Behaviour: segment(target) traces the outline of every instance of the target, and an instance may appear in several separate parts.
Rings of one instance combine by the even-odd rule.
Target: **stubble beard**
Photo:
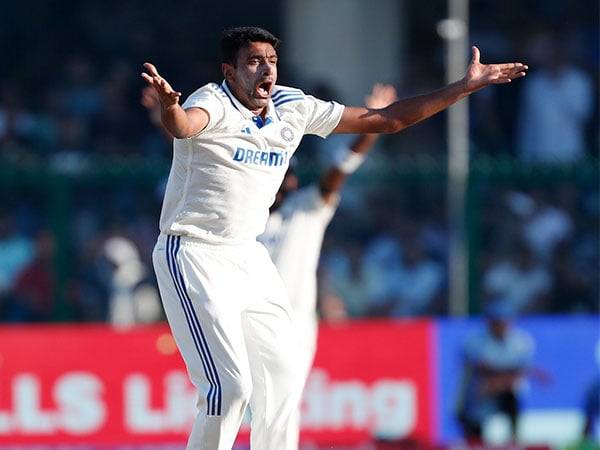
[[[258,96],[256,92],[256,86],[252,86],[252,88],[247,93],[247,97],[252,105],[253,109],[261,109],[267,106],[270,98],[270,96],[265,98],[263,97]]]

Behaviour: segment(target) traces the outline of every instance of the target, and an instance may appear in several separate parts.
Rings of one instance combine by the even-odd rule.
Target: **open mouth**
[[[270,95],[273,85],[274,84],[270,81],[264,81],[260,83],[259,83],[256,89],[257,94],[261,97],[264,98],[268,98]]]

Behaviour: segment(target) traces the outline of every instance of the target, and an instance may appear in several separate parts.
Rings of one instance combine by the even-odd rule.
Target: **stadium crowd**
[[[0,27],[15,45],[3,48],[9,56],[27,47],[24,65],[6,68],[0,80],[0,167],[4,174],[35,170],[86,181],[69,189],[69,217],[60,225],[44,184],[31,187],[25,181],[2,185],[0,210],[0,322],[49,321],[58,317],[81,321],[109,321],[118,325],[163,319],[153,276],[150,253],[156,237],[163,177],[155,176],[136,184],[123,177],[116,184],[93,178],[99,162],[167,169],[170,149],[139,103],[141,62],[148,57],[161,62],[181,91],[219,78],[215,54],[200,55],[190,67],[175,67],[171,62],[187,51],[186,38],[158,18],[112,1],[119,14],[92,1],[84,1],[62,19],[63,29],[51,24],[54,12],[33,15],[39,26],[48,26],[56,41],[38,42],[7,25],[12,15],[24,13],[17,4],[3,17]],[[491,89],[472,96],[471,144],[473,156],[487,156],[494,165],[510,156],[513,166],[530,167],[532,180],[541,164],[557,168],[558,178],[531,183],[514,178],[484,180],[478,184],[474,224],[470,237],[476,241],[474,284],[480,310],[488,299],[503,297],[518,314],[599,312],[599,197],[597,175],[583,179],[562,168],[598,162],[598,105],[593,102],[598,84],[598,49],[593,22],[580,9],[571,12],[569,25],[529,31],[503,28],[502,15],[491,33],[485,22],[495,15],[483,13],[482,8],[495,8],[493,2],[475,2],[472,35],[490,60],[516,54],[532,66],[531,74],[515,90]],[[326,236],[321,262],[319,304],[322,318],[334,321],[354,317],[406,317],[447,314],[448,237],[444,175],[444,124],[442,116],[398,136],[385,138],[344,192],[342,204]],[[443,42],[423,35],[443,13],[420,12],[413,6],[410,39],[407,49],[411,63],[399,93],[419,92],[443,83]],[[299,165],[309,178],[326,165],[330,154],[344,139],[335,137],[321,143],[309,138],[298,152]],[[310,84],[287,76],[284,62],[281,78],[310,92]],[[165,46],[159,36],[171,32],[182,46]],[[557,24],[560,15],[548,1],[543,11]],[[520,6],[526,24],[539,11]],[[425,44],[438,50],[433,54],[420,51]],[[55,304],[57,289],[62,289],[62,305]],[[269,25],[277,32],[277,21]],[[82,39],[71,39],[78,31]],[[110,30],[120,29],[117,38]]]

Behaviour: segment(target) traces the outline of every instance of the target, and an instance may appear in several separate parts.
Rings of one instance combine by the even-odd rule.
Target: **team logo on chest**
[[[283,127],[281,130],[281,136],[285,141],[290,142],[294,140],[294,134],[291,128],[287,127]]]

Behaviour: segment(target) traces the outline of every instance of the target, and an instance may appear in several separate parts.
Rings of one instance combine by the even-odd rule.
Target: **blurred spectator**
[[[97,73],[92,61],[89,57],[82,54],[74,55],[67,59],[64,65],[65,70],[63,83],[61,88],[59,89],[62,109],[64,113],[70,116],[80,117],[85,120],[93,119],[99,112],[103,106],[104,100],[102,93],[96,79]]]
[[[319,314],[322,321],[330,323],[341,323],[347,321],[349,318],[343,299],[336,295],[331,293],[326,293],[321,295],[319,300],[318,307]]]
[[[9,83],[5,83],[0,86],[0,143],[8,141],[12,139],[27,139],[31,137],[35,124],[35,119],[32,113],[26,109],[22,96],[17,86]]]
[[[58,125],[57,121],[61,114],[60,109],[60,102],[59,95],[53,91],[49,91],[44,93],[36,112],[36,125],[34,147],[35,153],[40,157],[45,157],[49,154],[56,151],[57,147],[58,133]]]
[[[384,228],[365,248],[362,257],[361,271],[366,290],[368,296],[365,300],[369,302],[369,313],[372,315],[386,315],[390,312],[394,298],[395,281],[400,275],[402,268],[402,249],[399,240],[393,233],[394,230]]]
[[[141,258],[136,245],[121,233],[113,231],[106,237],[89,242],[83,255],[76,283],[73,287],[75,289],[74,300],[80,320],[91,321],[107,321],[118,327],[125,327],[141,323],[153,323],[163,319],[163,315],[159,297],[152,274]]]
[[[573,232],[574,225],[573,220],[569,213],[557,205],[548,203],[540,190],[535,190],[531,196],[521,192],[510,193],[508,197],[508,202],[513,213],[520,217],[523,222],[522,227],[522,237],[534,254],[542,261],[547,261],[551,259],[557,245],[568,238]]]
[[[585,423],[583,433],[585,437],[589,437],[593,440],[600,441],[600,339],[596,345],[595,360],[597,368],[596,377],[586,390],[584,403],[585,419]]]
[[[43,230],[36,236],[36,255],[34,260],[21,272],[16,281],[12,295],[12,302],[7,311],[7,320],[13,322],[45,322],[52,321],[54,305],[55,276],[53,268],[55,244],[52,234],[48,230]]]
[[[436,201],[432,206],[432,211],[425,215],[425,223],[423,223],[420,235],[425,251],[436,261],[441,264],[446,264],[448,256],[449,237],[446,226],[445,212]]]
[[[484,298],[502,297],[506,303],[505,307],[510,309],[513,314],[534,313],[544,312],[547,302],[547,297],[553,284],[551,274],[542,264],[537,261],[529,248],[520,242],[508,256],[495,262],[484,275]]]
[[[383,287],[374,296],[369,298],[372,310],[377,315],[382,315],[394,317],[407,317],[429,315],[439,313],[442,308],[441,296],[444,277],[443,267],[428,257],[417,240],[410,240],[403,248],[402,256],[399,266],[388,266],[388,271],[378,275],[374,283],[379,284]],[[383,269],[385,263],[379,267]]]
[[[97,120],[94,120],[90,132],[91,138],[94,144],[94,152],[100,155],[118,155],[122,157],[130,154],[134,154],[140,150],[134,144],[133,136],[139,133],[131,119],[132,114],[130,112],[127,103],[129,100],[120,86],[107,84],[104,88],[103,94],[106,101],[106,106],[98,113]]]
[[[540,186],[533,189],[495,188],[486,194],[489,204],[484,210],[482,217],[483,227],[482,241],[483,257],[488,260],[482,278],[483,296],[491,296],[488,275],[492,269],[509,261],[515,262],[518,256],[513,249],[515,242],[522,242],[517,246],[528,248],[533,266],[538,266],[535,277],[529,279],[530,289],[536,279],[541,295],[536,295],[539,303],[523,310],[528,312],[551,313],[597,312],[599,307],[598,301],[600,278],[600,272],[589,268],[597,268],[600,260],[599,247],[597,191],[594,187],[586,188],[585,184],[562,184],[556,187]],[[498,206],[495,198],[503,198],[507,201]],[[548,288],[548,282],[541,282],[549,277],[551,284]],[[500,282],[496,271],[496,285]],[[502,282],[510,290],[509,282]],[[508,275],[504,269],[503,276]],[[519,290],[526,289],[520,285]]]
[[[587,122],[591,119],[593,103],[592,83],[588,75],[568,59],[569,52],[566,46],[566,36],[552,36],[548,34],[540,34],[533,43],[532,73],[524,80],[519,116],[517,145],[520,157],[526,162],[535,163],[575,163],[583,157],[586,151],[585,134]]]
[[[7,214],[0,213],[0,295],[5,292],[13,288],[15,282],[23,269],[29,265],[35,256],[35,245],[31,238],[18,229],[15,217]]]
[[[571,217],[563,210],[555,206],[541,203],[537,205],[535,210],[524,224],[523,232],[524,238],[533,252],[543,260],[548,260],[551,258],[556,246],[569,237],[573,230],[573,223]]]
[[[590,267],[598,267],[594,260],[590,261],[588,257],[578,252],[572,241],[566,241],[559,245],[552,262],[552,276],[554,283],[547,312],[552,313],[597,312],[599,307],[596,289],[599,275],[596,270],[589,270]],[[582,249],[588,252],[594,248],[586,246]]]
[[[330,242],[322,252],[321,265],[319,272],[321,276],[320,309],[321,314],[326,315],[330,313],[337,317],[340,309],[344,310],[341,314],[356,317],[364,316],[367,307],[365,299],[368,298],[361,271],[361,247],[355,242],[349,241],[343,244],[334,245]],[[340,305],[338,300],[342,300],[344,307]]]
[[[492,90],[483,90],[474,94],[471,101],[472,109],[472,113],[470,113],[472,139],[476,147],[477,153],[482,153],[494,155],[498,155],[510,149],[509,137],[504,129],[500,115],[501,110],[498,106],[498,93]],[[488,52],[488,46],[484,47]]]
[[[94,142],[95,152],[99,154],[109,154],[118,155],[122,157],[141,153],[141,149],[138,143],[145,129],[141,122],[140,114],[133,114],[132,110],[133,96],[130,91],[132,86],[136,86],[137,74],[129,64],[119,60],[111,66],[102,85],[101,92],[103,100],[103,105],[93,123],[90,130],[91,138]]]
[[[91,149],[89,137],[89,124],[79,116],[63,115],[57,119],[57,140],[55,152],[50,155],[52,166],[62,172],[78,172],[82,169],[88,166]]]
[[[512,325],[513,316],[510,307],[503,300],[496,300],[487,307],[485,328],[465,341],[463,352],[464,364],[464,382],[458,409],[458,419],[462,426],[465,439],[472,444],[481,444],[486,421],[495,414],[502,413],[509,417],[513,442],[516,436],[523,382],[531,366],[534,353],[534,343],[530,335]]]
[[[106,259],[112,263],[113,269],[111,280],[111,285],[109,313],[109,322],[115,326],[125,327],[140,323],[153,323],[159,321],[162,317],[162,312],[159,295],[157,290],[149,278],[149,271],[140,259],[136,246],[129,240],[123,237],[116,236],[110,238],[104,243],[103,252]]]
[[[595,380],[593,384],[588,387],[584,401],[585,422],[584,429],[584,437],[589,438],[594,442],[598,442],[600,439],[600,433],[598,423],[600,415],[600,377]]]
[[[28,154],[27,150],[35,140],[36,130],[36,119],[32,112],[26,108],[24,99],[19,88],[14,84],[8,82],[0,84],[0,156],[12,161],[22,161],[27,159]]]
[[[595,355],[597,370],[595,376],[589,385],[585,386],[583,398],[583,403],[584,423],[578,440],[565,448],[565,450],[598,450],[600,441],[600,340],[596,345],[596,355]]]
[[[99,322],[108,320],[109,312],[109,301],[111,290],[111,276],[113,268],[102,252],[104,236],[100,234],[82,243],[81,248],[78,248],[77,260],[75,266],[75,271],[70,287],[70,300],[72,304],[73,314],[78,321],[88,321]]]

